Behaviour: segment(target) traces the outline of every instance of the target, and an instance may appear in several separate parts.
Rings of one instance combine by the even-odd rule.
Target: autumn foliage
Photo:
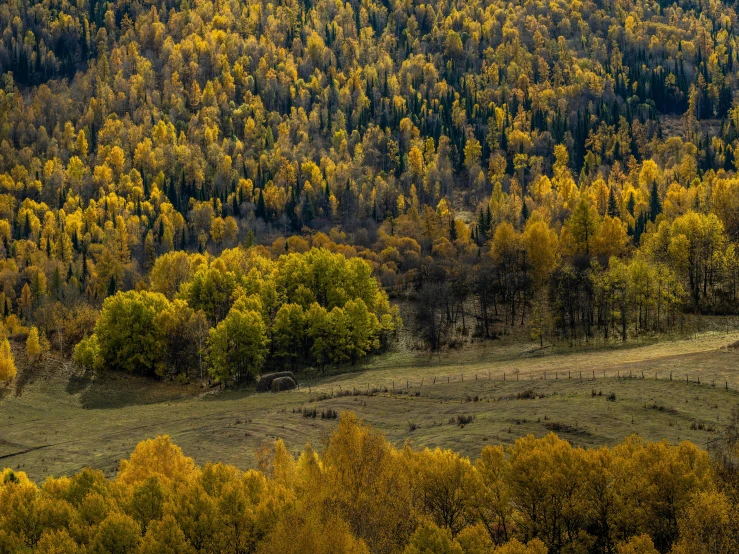
[[[151,290],[120,292],[106,298],[92,335],[75,348],[75,361],[91,370],[99,367],[151,376],[181,375],[202,377],[205,370],[217,382],[247,381],[260,373],[265,366],[305,367],[308,363],[323,367],[328,363],[354,362],[366,355],[380,350],[394,334],[400,323],[397,308],[391,307],[386,294],[378,285],[367,262],[315,247],[302,253],[283,254],[275,260],[265,249],[228,249],[218,257],[178,252],[159,257],[152,271]]]
[[[208,298],[202,287],[228,294],[233,283],[212,261],[225,251],[262,245],[273,259],[321,248],[366,261],[383,288],[413,304],[412,323],[424,345],[434,349],[474,336],[488,339],[522,326],[539,342],[619,338],[667,332],[680,325],[683,312],[735,313],[738,308],[739,181],[736,172],[739,108],[732,94],[738,81],[736,8],[721,2],[646,2],[642,0],[506,3],[499,0],[425,3],[320,0],[263,2],[158,0],[65,2],[20,0],[0,5],[0,315],[13,336],[24,339],[32,326],[54,347],[67,353],[86,336],[78,358],[91,368],[97,361],[145,374],[188,374],[249,375],[261,364],[291,366],[352,362],[375,349],[375,336],[357,332],[351,320],[374,324],[354,296],[337,305],[318,297],[320,325],[304,330],[309,305],[298,289],[277,304],[241,306],[228,318],[231,300]],[[112,355],[108,342],[91,339],[104,299],[135,290],[143,313],[166,306],[142,352]],[[224,370],[235,353],[223,338],[227,327],[246,333],[255,355],[240,368]],[[162,330],[182,337],[181,344],[161,346],[154,335]],[[168,305],[143,292],[163,293]],[[246,312],[261,313],[263,326]]]
[[[725,483],[718,478],[708,454],[688,442],[675,446],[632,438],[612,448],[579,449],[551,434],[543,438],[523,437],[509,447],[487,446],[474,462],[448,450],[397,449],[350,414],[344,414],[320,455],[307,446],[295,457],[280,440],[261,454],[260,471],[244,471],[218,463],[199,467],[165,436],[141,442],[111,481],[90,468],[69,477],[50,478],[39,488],[22,473],[4,470],[0,487],[0,552],[275,553],[362,553],[539,554],[567,552],[634,554],[712,552],[736,552],[736,503]]]

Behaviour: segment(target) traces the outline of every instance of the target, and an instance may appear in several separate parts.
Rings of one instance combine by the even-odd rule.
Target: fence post
[[[423,384],[424,378],[422,378],[421,385],[420,385],[422,388]]]
[[[506,374],[504,371],[503,376],[503,380],[505,383],[506,379]]]
[[[726,381],[725,384],[725,389],[728,390],[728,381]]]
[[[437,383],[436,382],[436,376],[434,376],[433,384]]]
[[[571,377],[571,371],[568,371],[568,379],[572,378]]]
[[[674,380],[673,379],[672,372],[670,372],[670,381]]]
[[[545,376],[547,375],[545,370],[544,375],[544,379],[545,381],[547,377]]]

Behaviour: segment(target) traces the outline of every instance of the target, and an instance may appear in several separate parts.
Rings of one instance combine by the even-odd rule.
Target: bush
[[[79,366],[88,371],[96,370],[102,368],[102,359],[100,355],[100,350],[96,334],[90,337],[86,337],[75,346],[73,356],[73,361]]]

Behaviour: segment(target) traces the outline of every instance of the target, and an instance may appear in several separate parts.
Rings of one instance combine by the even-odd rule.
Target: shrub
[[[100,350],[96,334],[90,337],[86,337],[75,346],[73,356],[73,361],[79,366],[88,371],[96,370],[102,368],[102,359],[100,354]]]

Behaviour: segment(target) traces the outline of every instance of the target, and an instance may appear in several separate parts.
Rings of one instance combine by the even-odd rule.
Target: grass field
[[[396,444],[452,448],[474,458],[485,444],[508,443],[525,434],[542,435],[552,431],[580,446],[612,445],[635,432],[649,440],[665,439],[672,443],[690,439],[702,447],[719,433],[732,407],[739,404],[739,350],[726,348],[739,340],[739,332],[711,332],[699,334],[693,338],[619,348],[541,349],[518,342],[491,342],[435,357],[407,352],[391,353],[344,373],[304,382],[299,391],[276,394],[256,394],[248,390],[204,393],[192,386],[153,382],[129,376],[107,374],[94,379],[80,375],[60,358],[48,357],[43,363],[29,366],[18,352],[19,377],[0,402],[0,466],[24,470],[35,480],[72,473],[88,465],[112,473],[140,440],[166,433],[199,463],[222,461],[246,468],[256,465],[255,450],[279,437],[296,453],[308,442],[318,449],[337,421],[320,417],[349,409],[380,429]]]

